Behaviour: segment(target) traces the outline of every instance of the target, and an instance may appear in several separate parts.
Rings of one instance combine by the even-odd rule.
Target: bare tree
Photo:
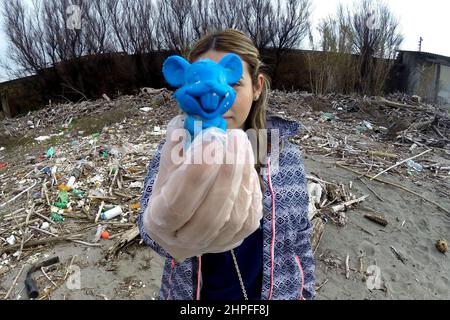
[[[351,90],[366,94],[378,94],[382,92],[397,50],[404,39],[399,30],[399,22],[387,5],[377,0],[363,0],[356,2],[351,6],[339,6],[336,15],[322,20],[318,29],[320,36],[320,46],[322,50],[329,53],[338,52],[340,55],[328,55],[326,59],[321,59],[315,67],[319,69],[321,64],[329,63],[332,56],[334,68],[322,65],[322,74],[326,68],[330,74],[324,77],[324,81],[335,81],[337,87],[330,84],[320,86],[324,88],[335,89],[345,92]]]
[[[332,17],[327,17],[329,18],[322,19],[319,23],[317,28],[320,35],[319,46],[323,52],[339,52],[339,38],[340,40],[338,29],[337,20]]]
[[[106,11],[108,16],[111,21],[111,33],[113,36],[113,42],[116,50],[128,53],[135,54],[150,52],[159,48],[156,36],[156,30],[158,17],[156,5],[150,0],[99,0],[106,1]]]
[[[114,45],[109,36],[111,29],[111,19],[108,13],[107,7],[108,1],[102,0],[91,0],[92,5],[88,9],[90,10],[86,13],[88,17],[86,22],[89,33],[86,33],[86,52],[91,55],[96,54],[110,52],[114,51]]]
[[[275,20],[275,15],[271,0],[248,0],[243,2],[241,9],[243,17],[241,28],[250,36],[259,50],[266,49],[271,44],[271,40],[273,39],[275,30],[273,24]]]
[[[20,67],[21,71],[31,74],[51,65],[57,65],[61,70],[65,62],[70,61],[72,66],[84,56],[96,57],[105,53],[120,52],[141,56],[146,53],[165,50],[171,50],[186,55],[194,41],[210,31],[231,28],[239,29],[248,35],[259,49],[272,49],[275,54],[275,71],[287,49],[297,48],[309,32],[310,0],[33,0],[33,7],[30,11],[24,0],[4,0],[2,12],[10,46],[10,60]],[[76,28],[68,24],[68,8],[74,5],[79,8],[81,25]],[[137,59],[138,63],[144,64],[144,59]]]
[[[246,0],[211,0],[210,6],[211,14],[211,23],[214,29],[218,30],[222,30],[230,28],[233,29],[242,29],[243,23],[243,14],[242,9]]]
[[[310,30],[311,0],[278,0],[274,12],[274,16],[270,29],[274,30],[272,39],[271,40],[273,48],[281,52],[286,49],[297,48],[305,37],[309,34]]]
[[[192,28],[192,15],[191,17],[193,0],[167,0],[158,2],[158,7],[159,17],[157,31],[162,38],[162,46],[164,49],[173,50],[185,55],[187,54],[191,43],[195,37]]]
[[[300,44],[310,33],[311,0],[277,0],[271,19],[269,29],[273,31],[267,33],[271,35],[271,44],[275,51],[274,79],[276,79],[277,71],[283,55],[287,50],[291,49],[298,48]]]
[[[193,0],[191,11],[191,15],[192,27],[194,34],[195,40],[200,38],[213,28],[212,24],[212,20],[210,12],[211,0]]]
[[[382,65],[382,59],[392,59],[403,40],[403,36],[399,33],[399,22],[387,5],[380,1],[374,0],[364,0],[358,3],[355,3],[347,17],[343,17],[342,20],[346,20],[346,24],[350,32],[353,46],[353,52],[359,55],[360,58],[359,63],[361,79],[360,84],[360,89],[364,92],[376,93],[380,91],[388,73],[387,68]],[[380,79],[384,75],[384,79]],[[378,60],[373,59],[378,57]]]
[[[42,44],[36,41],[42,26],[39,20],[34,16],[28,14],[27,6],[21,0],[7,0],[3,1],[2,14],[4,21],[4,28],[6,32],[6,36],[9,42],[9,48],[8,52],[9,60],[19,68],[18,70],[9,70],[14,76],[27,75],[34,73],[41,69],[47,65],[47,57],[43,51]]]

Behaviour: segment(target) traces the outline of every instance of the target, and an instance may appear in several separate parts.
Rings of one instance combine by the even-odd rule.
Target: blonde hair
[[[249,115],[246,120],[245,125],[245,130],[253,129],[257,132],[261,129],[266,129],[266,109],[270,87],[270,78],[264,70],[266,66],[261,62],[260,54],[258,50],[251,39],[242,32],[235,29],[225,29],[227,30],[213,32],[206,35],[196,42],[189,53],[188,59],[191,64],[202,55],[211,50],[230,53],[236,53],[248,64],[253,86],[257,82],[260,74],[263,76],[264,80],[261,94],[257,100],[253,102]],[[267,146],[267,140],[261,141],[261,136],[257,134],[257,139],[258,149]],[[258,172],[261,166],[259,156],[257,160],[256,168]]]

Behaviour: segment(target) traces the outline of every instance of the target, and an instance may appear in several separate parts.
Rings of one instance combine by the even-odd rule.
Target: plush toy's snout
[[[171,56],[165,62],[163,68],[163,73],[166,80],[171,86],[178,88],[174,96],[180,107],[188,116],[185,127],[194,136],[194,128],[193,123],[196,121],[202,121],[202,129],[213,127],[217,127],[226,130],[226,122],[222,117],[232,106],[235,100],[236,93],[231,86],[238,82],[241,78],[243,73],[243,66],[241,58],[235,54],[227,54],[218,64],[209,59],[203,59],[191,64],[183,58],[179,56]]]

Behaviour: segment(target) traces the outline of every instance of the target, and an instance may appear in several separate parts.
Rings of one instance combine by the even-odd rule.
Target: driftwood
[[[351,221],[350,222],[351,224],[355,226],[362,231],[372,236],[376,236],[375,234],[369,231],[357,224]]]
[[[404,264],[406,264],[407,259],[402,256],[395,247],[392,246],[390,247],[392,251],[398,260],[399,260]]]
[[[350,276],[349,261],[349,254],[347,254],[345,262],[346,273],[346,277],[348,280]]]
[[[358,177],[358,180],[365,185],[368,190],[369,188],[369,192],[370,190],[380,201],[384,201],[383,200],[369,185],[365,183],[363,179],[360,177]]]
[[[370,101],[372,102],[379,105],[394,108],[398,108],[416,111],[421,112],[429,112],[425,108],[404,104],[388,100],[382,97],[378,97],[376,98],[378,99]]]
[[[426,201],[436,206],[443,211],[450,215],[450,211],[440,205],[432,200],[429,199],[405,187],[394,183],[390,182],[377,178],[376,178],[372,180],[374,180],[384,184],[390,185],[403,190],[417,196]],[[336,165],[342,168],[350,171],[360,176],[361,177],[366,177],[370,179],[372,178],[368,175],[364,173],[359,172],[348,167],[344,165],[339,162],[336,162]]]
[[[74,237],[76,236],[69,237],[63,236],[59,236],[61,237],[56,237],[48,238],[32,241],[26,242],[23,246],[24,249],[38,246],[51,244],[61,242],[76,240],[80,236]],[[0,249],[0,255],[4,253],[13,252],[20,248],[22,244],[18,244],[16,245],[8,246],[1,248]]]
[[[380,216],[370,214],[366,214],[364,217],[371,221],[372,221],[381,225],[384,227],[386,227],[388,225],[388,221],[384,218]]]
[[[351,205],[359,203],[363,201],[369,197],[369,195],[366,195],[364,196],[354,200],[350,200],[332,207],[332,209],[333,213],[337,213],[341,211],[345,211]]]
[[[15,277],[11,286],[4,298],[4,300],[8,299],[17,282],[19,277],[20,277],[22,273],[24,268],[25,268],[25,265],[22,265],[22,266],[16,277]]]
[[[428,149],[430,150],[427,150],[418,155],[411,157],[400,162],[399,162],[392,166],[387,169],[384,170],[373,177],[370,179],[372,180],[376,179],[378,177],[384,173],[385,173],[391,170],[392,169],[397,167],[404,163],[405,163],[410,160],[412,160],[419,157],[424,155],[432,151],[432,149]]]
[[[311,223],[312,225],[313,230],[311,238],[311,245],[314,255],[318,248],[324,232],[325,228],[325,226],[321,218],[315,218],[317,219],[313,219]]]
[[[127,245],[132,241],[138,237],[140,233],[138,228],[136,225],[135,227],[122,234],[120,238],[110,247],[106,255],[107,260],[108,259],[112,257],[117,255],[119,251]]]
[[[327,283],[328,283],[329,279],[326,279],[322,284],[316,287],[316,292],[319,292],[322,287]]]
[[[94,222],[97,223],[99,219],[102,212],[103,206],[104,208],[105,203],[103,200],[99,208],[96,216]]]
[[[32,189],[36,186],[37,182],[38,181],[34,181],[34,184],[30,187],[24,190],[14,197],[6,202],[2,204],[0,204],[0,208],[2,208],[7,205],[7,204],[12,202],[17,199],[25,193]]]
[[[112,196],[112,194],[113,188],[115,183],[120,170],[120,166],[117,166],[116,170],[113,177],[112,182],[110,186],[108,194]]]
[[[362,254],[358,257],[359,261],[359,268],[358,272],[362,274],[363,274],[364,270],[364,257],[365,257],[364,253]]]

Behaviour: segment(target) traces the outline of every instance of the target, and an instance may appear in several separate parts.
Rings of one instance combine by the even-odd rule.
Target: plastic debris
[[[72,188],[64,184],[62,184],[58,186],[58,189],[62,191],[66,191],[67,192],[71,190]]]
[[[49,228],[50,226],[51,225],[47,222],[43,222],[40,228],[41,230],[45,230]]]
[[[67,203],[60,202],[57,202],[53,203],[53,206],[60,209],[66,209],[68,208]]]
[[[75,196],[79,197],[83,197],[85,193],[83,191],[75,189],[73,189],[72,192]]]
[[[106,229],[106,226],[102,225],[98,225],[97,228],[96,233],[93,240],[94,243],[98,242],[100,240],[101,236]]]
[[[52,147],[50,147],[47,152],[46,156],[48,157],[46,158],[50,158],[54,156],[55,152],[54,148]]]
[[[105,212],[101,213],[101,216],[102,220],[109,220],[114,218],[123,214],[123,212],[120,206],[116,206],[116,207],[112,209]]]
[[[69,198],[68,193],[67,191],[60,191],[58,198],[59,199],[61,203],[63,203],[67,204],[69,202]]]
[[[52,137],[48,136],[41,136],[36,138],[35,139],[35,140],[40,142],[48,140]]]
[[[131,204],[130,207],[132,210],[136,210],[141,208],[141,207],[140,203],[134,203],[136,204]]]
[[[423,166],[417,163],[412,160],[408,160],[407,162],[408,170],[408,174],[410,175],[414,175],[415,173],[419,173],[423,171]]]
[[[129,187],[129,188],[133,188],[142,189],[144,187],[143,182],[137,181],[132,183],[131,183]]]
[[[54,213],[53,212],[50,216],[50,219],[55,222],[61,222],[65,221],[65,218],[61,215]]]
[[[101,238],[107,240],[110,238],[110,235],[108,231],[104,231],[103,233],[102,231]]]
[[[10,245],[14,245],[16,241],[16,239],[14,235],[12,235],[6,239],[6,242]]]
[[[71,176],[68,181],[67,183],[67,187],[71,189],[74,186],[76,179],[74,176]]]
[[[372,130],[373,130],[373,126],[370,122],[366,121],[363,121],[363,124],[367,129]]]
[[[333,121],[337,119],[336,115],[332,113],[325,113],[325,112],[321,114],[320,117],[323,121]]]

